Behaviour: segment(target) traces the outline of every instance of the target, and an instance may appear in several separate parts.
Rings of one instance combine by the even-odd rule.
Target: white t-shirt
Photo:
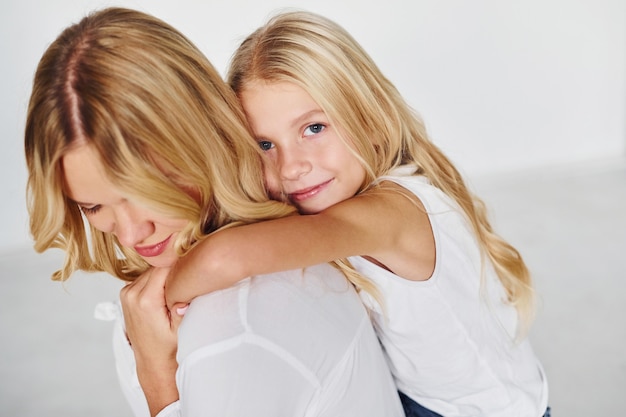
[[[275,417],[314,416],[371,416],[383,417],[404,415],[395,386],[381,349],[363,305],[353,288],[339,272],[329,265],[319,265],[311,268],[249,278],[230,288],[196,298],[191,304],[179,329],[178,368],[176,380],[180,399],[160,412],[158,417],[181,416]],[[125,337],[122,320],[119,316],[114,336],[114,349],[121,386],[137,417],[149,416],[146,400],[137,379],[133,353]]]
[[[547,383],[541,366],[527,340],[515,344],[518,319],[515,308],[506,302],[505,292],[490,263],[484,266],[484,280],[481,286],[482,258],[471,226],[457,204],[423,177],[410,175],[415,171],[414,167],[406,166],[399,169],[392,176],[379,179],[393,181],[415,194],[423,204],[429,216],[436,247],[436,263],[433,275],[427,281],[411,281],[398,276],[360,257],[349,258],[353,265],[359,272],[373,280],[381,292],[384,310],[367,293],[361,292],[363,300],[370,310],[374,326],[384,348],[398,389],[423,406],[447,417],[475,416],[492,417],[539,417],[544,414],[547,404]]]

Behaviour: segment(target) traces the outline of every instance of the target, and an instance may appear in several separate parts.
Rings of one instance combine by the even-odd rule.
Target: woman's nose
[[[140,211],[134,209],[127,205],[126,206],[117,210],[115,218],[114,233],[121,245],[131,248],[141,243],[153,233],[153,224],[149,219],[142,215]]]

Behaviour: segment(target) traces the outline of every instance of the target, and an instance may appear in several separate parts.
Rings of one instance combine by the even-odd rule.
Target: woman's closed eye
[[[307,126],[304,131],[303,136],[312,136],[321,133],[326,127],[324,124],[320,123],[315,123]]]
[[[94,205],[96,206],[87,207],[83,206],[79,206],[80,210],[87,216],[95,214],[100,210],[101,206],[99,205]]]

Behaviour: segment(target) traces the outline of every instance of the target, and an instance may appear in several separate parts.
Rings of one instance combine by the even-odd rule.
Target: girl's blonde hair
[[[363,164],[368,176],[361,188],[360,193],[374,186],[376,178],[385,175],[400,165],[413,164],[417,167],[416,175],[424,175],[437,187],[455,200],[466,214],[473,227],[482,251],[492,262],[512,304],[516,306],[522,322],[521,328],[525,330],[532,320],[534,295],[529,272],[518,251],[494,233],[488,220],[483,203],[468,190],[461,175],[451,162],[429,138],[422,120],[406,102],[396,88],[381,72],[369,56],[345,29],[329,19],[312,13],[297,11],[277,15],[245,39],[233,57],[227,79],[238,95],[252,82],[291,82],[302,88],[315,100],[332,122],[341,127],[346,142]],[[373,285],[353,270],[350,274],[355,286],[368,290]]]
[[[280,217],[293,213],[294,209],[285,204],[269,200],[263,184],[260,152],[248,129],[237,98],[202,53],[178,31],[160,20],[140,12],[121,8],[109,8],[94,13],[64,30],[45,52],[36,70],[25,129],[25,151],[29,175],[27,187],[30,228],[38,253],[50,248],[60,248],[66,251],[64,267],[53,275],[54,280],[66,280],[75,270],[104,271],[125,280],[132,280],[147,269],[148,265],[134,251],[123,248],[114,236],[88,227],[77,205],[64,194],[64,177],[60,162],[65,152],[73,146],[88,144],[97,150],[111,182],[130,198],[173,217],[188,219],[190,223],[176,243],[180,254],[205,235],[235,221],[246,222]],[[190,189],[199,196],[199,202],[190,197]]]

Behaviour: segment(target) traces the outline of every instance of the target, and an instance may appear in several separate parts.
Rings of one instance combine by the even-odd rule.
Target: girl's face
[[[337,203],[352,197],[357,193],[366,176],[365,170],[351,151],[338,136],[337,127],[332,125],[326,115],[306,91],[292,83],[284,82],[270,83],[256,82],[245,87],[240,97],[249,122],[258,142],[267,157],[264,162],[266,186],[273,198],[282,200],[286,199],[296,206],[301,213],[310,214],[319,212]]]
[[[108,179],[96,151],[90,145],[80,145],[65,154],[62,161],[68,197],[78,204],[91,225],[102,232],[114,234],[123,246],[133,249],[149,264],[156,267],[171,267],[179,259],[173,245],[178,233],[188,224],[188,220],[171,218],[139,205],[125,197]]]

